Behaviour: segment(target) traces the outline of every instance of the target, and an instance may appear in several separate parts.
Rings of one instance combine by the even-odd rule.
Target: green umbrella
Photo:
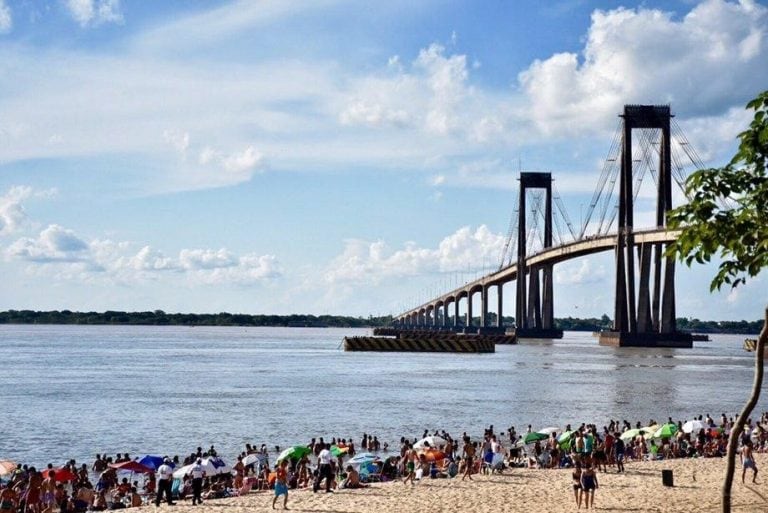
[[[337,458],[342,455],[347,454],[348,450],[349,450],[348,447],[338,447],[337,445],[333,445],[330,450],[332,455]]]
[[[551,437],[549,435],[535,432],[525,434],[523,441],[526,444],[534,443],[536,441],[546,440]]]
[[[673,436],[677,433],[678,429],[677,425],[672,423],[666,423],[653,433],[653,438],[669,438]]]
[[[288,448],[281,452],[277,459],[278,462],[288,458],[295,460],[297,460],[308,454],[311,452],[308,446],[299,445]]]
[[[572,438],[575,433],[574,431],[567,431],[563,433],[558,437],[558,444],[561,449],[565,450],[569,450],[572,442]]]
[[[636,437],[641,434],[645,435],[653,433],[646,428],[636,428],[634,429],[630,429],[626,431],[620,436],[621,440],[626,441],[632,440]]]

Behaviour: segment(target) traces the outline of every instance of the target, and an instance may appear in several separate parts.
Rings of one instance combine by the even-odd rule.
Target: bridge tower
[[[526,190],[531,189],[545,189],[545,205],[544,248],[552,248],[552,181],[550,173],[520,172],[519,216],[518,227],[516,296],[516,334],[518,338],[562,338],[563,332],[554,328],[553,303],[553,265],[549,264],[527,267],[526,262],[526,237],[527,233],[526,212]]]
[[[675,317],[675,258],[664,256],[664,243],[635,244],[633,232],[634,227],[632,133],[633,129],[661,129],[657,189],[656,226],[664,229],[667,225],[667,213],[672,207],[672,187],[670,122],[672,117],[669,105],[624,105],[620,170],[614,316],[613,331],[601,333],[600,343],[604,345],[625,346],[641,346],[692,347],[691,335],[677,332]],[[651,290],[651,276],[654,280]]]

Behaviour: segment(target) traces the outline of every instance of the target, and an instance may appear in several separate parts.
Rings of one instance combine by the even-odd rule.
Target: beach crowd
[[[500,432],[490,425],[481,436],[472,436],[465,432],[457,437],[443,430],[424,430],[420,439],[401,437],[397,448],[379,440],[378,436],[365,433],[357,441],[350,438],[312,438],[307,444],[287,447],[245,444],[244,450],[228,463],[217,452],[214,446],[204,449],[200,447],[183,456],[148,455],[133,458],[129,453],[118,453],[115,457],[99,454],[90,465],[70,460],[60,467],[50,463],[41,468],[11,461],[0,461],[0,513],[69,513],[123,509],[192,499],[192,505],[219,498],[244,495],[256,491],[272,491],[272,508],[281,498],[283,507],[287,507],[290,490],[310,489],[314,492],[332,493],[337,490],[365,488],[372,483],[390,481],[410,487],[425,479],[448,479],[473,480],[472,475],[502,473],[510,467],[536,469],[570,469],[575,506],[594,507],[600,473],[625,472],[625,464],[652,460],[690,458],[716,458],[725,456],[734,419],[723,414],[715,419],[708,414],[686,421],[610,421],[601,427],[594,424],[569,425],[535,430],[530,425],[519,431],[513,426]],[[758,473],[753,453],[768,452],[768,415],[766,411],[757,420],[749,419],[739,442],[742,483],[749,477],[755,483]]]

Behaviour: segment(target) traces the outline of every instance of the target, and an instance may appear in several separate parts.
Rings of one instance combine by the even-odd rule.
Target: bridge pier
[[[633,208],[633,184],[632,129],[661,129],[662,136],[659,160],[656,218],[657,227],[667,227],[667,213],[672,207],[671,141],[670,130],[671,113],[669,106],[635,105],[626,105],[624,109],[620,175],[618,225],[616,256],[615,307],[613,331],[601,333],[600,344],[615,346],[670,347],[692,347],[692,335],[677,332],[675,317],[675,263],[673,258],[663,255],[664,247],[663,243],[639,244],[635,250]],[[635,287],[636,272],[639,276],[637,291]],[[635,264],[635,251],[637,251],[638,270]],[[653,291],[649,288],[653,275]]]
[[[526,264],[526,190],[532,188],[545,189],[545,210],[544,249],[552,247],[552,181],[550,173],[520,173],[520,182],[517,268],[516,335],[520,338],[562,338],[563,332],[554,327],[553,302],[552,265],[533,266],[529,268]],[[540,285],[543,281],[543,296]],[[540,281],[540,272],[543,276]]]

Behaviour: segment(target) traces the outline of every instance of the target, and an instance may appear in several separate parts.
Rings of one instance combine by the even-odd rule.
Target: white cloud
[[[28,272],[40,275],[49,273],[58,280],[102,281],[131,284],[146,280],[173,280],[180,276],[192,285],[242,285],[253,284],[279,278],[283,273],[276,256],[251,253],[237,255],[226,249],[182,249],[176,258],[167,256],[161,251],[146,245],[136,250],[133,243],[98,239],[88,242],[76,235],[73,231],[54,224],[47,227],[36,237],[21,237],[4,250],[6,259],[29,263]]]
[[[77,236],[72,230],[66,229],[53,223],[43,230],[37,238],[24,237],[17,240],[6,249],[6,255],[15,258],[40,263],[65,262],[82,262],[87,256],[88,244]]]
[[[249,146],[241,152],[236,152],[224,158],[223,163],[225,169],[235,174],[246,174],[250,175],[250,173],[261,166],[264,160],[263,154],[259,152],[252,146]]]
[[[0,34],[7,33],[11,31],[13,26],[12,15],[10,8],[6,5],[5,0],[0,0]]]
[[[36,190],[28,186],[15,186],[10,188],[6,194],[0,196],[0,235],[9,235],[18,231],[27,223],[28,217],[23,205],[24,201],[31,198],[47,198],[57,195],[56,189],[40,190]]]
[[[393,252],[389,250],[383,241],[370,242],[359,240],[346,240],[343,252],[332,261],[325,273],[325,280],[330,283],[379,283],[384,279],[394,277],[413,276],[429,273],[464,271],[497,264],[505,239],[503,235],[492,233],[484,224],[473,231],[468,227],[464,227],[443,239],[435,249],[417,247],[414,243],[407,243],[404,248]]]
[[[121,11],[120,0],[66,0],[66,6],[72,16],[82,27],[99,25],[105,23],[122,23],[124,19]]]
[[[164,140],[173,147],[179,154],[185,155],[190,143],[190,137],[188,132],[181,132],[174,130],[165,130],[163,133]]]
[[[561,263],[555,267],[555,282],[559,284],[570,285],[579,285],[591,283],[602,283],[607,276],[606,269],[602,266],[593,269],[589,258],[582,258],[577,260]]]
[[[720,115],[729,107],[740,104],[762,89],[768,80],[768,56],[765,37],[768,8],[747,0],[736,3],[723,0],[705,0],[679,20],[671,13],[646,8],[594,11],[582,54],[560,52],[545,60],[538,60],[519,75],[520,86],[530,102],[529,116],[543,134],[573,134],[588,130],[610,130],[623,106],[629,103],[671,103],[674,109],[687,117]]]

